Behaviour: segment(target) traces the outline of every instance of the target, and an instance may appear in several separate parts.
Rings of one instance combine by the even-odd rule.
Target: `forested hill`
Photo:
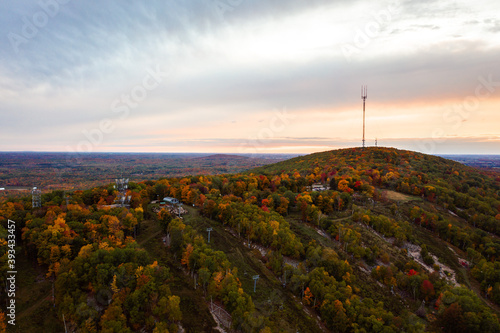
[[[243,332],[499,332],[500,278],[500,176],[438,157],[386,148],[333,150],[296,158],[239,174],[185,176],[129,183],[126,196],[131,198],[129,207],[111,205],[120,195],[112,184],[71,192],[55,191],[42,193],[42,207],[32,209],[30,197],[5,199],[0,204],[0,278],[6,279],[10,235],[15,235],[18,277],[18,331],[62,331],[66,325],[70,331],[93,332],[176,332],[182,329],[189,332],[212,332],[216,325],[211,313],[224,314],[217,320],[220,326]],[[183,208],[170,207],[157,198],[176,197]],[[8,228],[9,220],[15,221],[15,229]],[[0,284],[0,294],[5,295],[5,284]],[[0,312],[0,329],[3,320],[2,308]]]
[[[445,207],[466,218],[475,216],[479,223],[486,225],[487,230],[500,235],[500,223],[494,218],[500,209],[499,193],[500,187],[500,173],[482,170],[467,166],[457,162],[436,156],[391,148],[368,147],[344,149],[324,152],[298,157],[250,170],[251,174],[279,175],[283,173],[302,175],[306,183],[316,182],[331,185],[331,189],[338,189],[338,185],[341,180],[347,180],[343,184],[362,194],[366,192],[366,186],[371,185],[375,188],[390,189],[406,194],[419,196]],[[466,214],[462,209],[470,209]],[[361,190],[357,187],[365,185]]]
[[[491,181],[491,177],[484,177],[485,174],[491,176],[492,173],[483,172],[455,161],[438,156],[430,155],[404,150],[399,150],[394,148],[372,147],[365,148],[351,148],[315,153],[309,155],[297,157],[283,161],[256,168],[249,171],[258,174],[278,174],[282,172],[290,172],[297,171],[303,173],[310,173],[315,172],[315,168],[319,168],[325,172],[353,169],[359,170],[364,169],[372,169],[396,171],[403,175],[407,175],[414,171],[433,176],[446,178],[446,175],[450,174],[450,170],[467,172],[469,176],[480,182],[486,181],[488,186],[498,186],[498,180],[496,183]]]

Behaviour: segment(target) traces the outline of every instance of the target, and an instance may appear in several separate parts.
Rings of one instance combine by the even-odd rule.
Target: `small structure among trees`
[[[172,205],[176,205],[180,204],[180,201],[178,199],[171,197],[165,197],[161,203],[160,204]]]
[[[311,191],[315,192],[319,192],[328,190],[327,186],[320,183],[316,183],[311,185]]]

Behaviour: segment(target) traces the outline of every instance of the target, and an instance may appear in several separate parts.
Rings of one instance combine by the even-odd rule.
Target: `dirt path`
[[[500,315],[500,307],[489,300],[482,296],[478,282],[472,279],[471,279],[470,283],[470,287],[472,291],[474,291],[479,298],[485,302],[485,304],[489,306],[492,310],[496,312],[497,315]]]
[[[154,229],[158,229],[158,230],[154,232],[146,238],[140,240],[136,239],[137,243],[142,246],[143,245],[148,242],[152,239],[159,236],[162,232],[161,228],[153,222],[149,220],[144,220],[142,223],[146,225],[148,229],[150,228]],[[148,230],[144,232],[148,232],[150,230]],[[139,238],[141,237],[136,237]]]
[[[44,302],[45,301],[49,302],[48,298],[51,297],[52,293],[53,292],[51,292],[46,295],[33,304],[28,308],[16,315],[16,320],[18,320],[18,321],[25,317],[29,315],[35,310],[41,306]]]
[[[332,222],[336,222],[343,221],[349,219],[353,217],[354,213],[350,214],[352,215],[346,217],[340,218],[333,220],[332,221]]]
[[[159,231],[158,231],[144,239],[137,243],[142,246],[144,244],[148,242],[152,239],[159,236],[162,232],[160,229]]]

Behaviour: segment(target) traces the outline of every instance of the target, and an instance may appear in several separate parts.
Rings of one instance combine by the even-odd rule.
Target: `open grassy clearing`
[[[382,190],[382,194],[386,195],[387,199],[404,203],[406,202],[413,201],[423,201],[420,197],[412,196],[400,193],[395,191],[389,190]]]

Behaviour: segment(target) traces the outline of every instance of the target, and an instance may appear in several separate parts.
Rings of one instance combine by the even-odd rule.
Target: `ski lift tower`
[[[206,230],[208,233],[208,243],[210,243],[210,232],[213,231],[213,228],[211,227],[207,228]]]
[[[260,277],[259,275],[255,275],[251,278],[254,280],[254,294],[256,291],[256,287],[257,281]]]

